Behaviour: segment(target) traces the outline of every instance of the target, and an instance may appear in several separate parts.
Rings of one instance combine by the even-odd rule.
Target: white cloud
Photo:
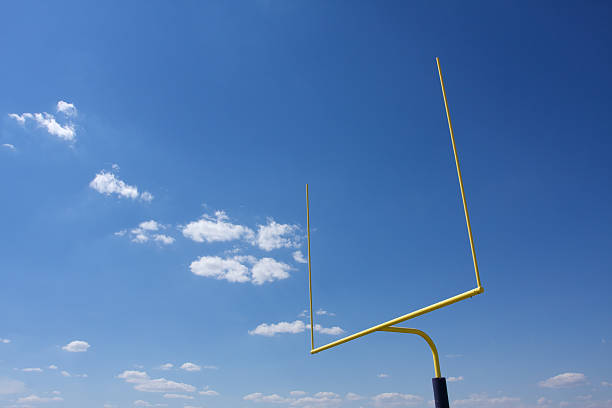
[[[230,282],[247,282],[250,280],[249,269],[235,259],[224,259],[217,256],[202,256],[197,260],[192,262],[190,266],[191,272],[199,276],[210,277],[220,280],[226,280]]]
[[[572,373],[568,372],[547,379],[539,382],[539,387],[550,388],[562,388],[571,387],[583,384],[586,382],[586,378],[584,374],[580,373]]]
[[[267,257],[259,260],[252,268],[252,280],[255,285],[260,285],[266,282],[272,282],[276,280],[281,280],[290,277],[289,272],[292,268],[288,265]]]
[[[297,250],[292,253],[293,258],[296,262],[306,264],[307,262],[306,258],[304,256],[300,250]]]
[[[2,145],[2,146],[10,150],[15,151],[16,149],[14,145],[13,144],[5,143],[3,144]]]
[[[381,373],[377,374],[377,377],[380,378],[388,378],[389,376],[389,374],[384,373]]]
[[[77,114],[77,110],[74,104],[73,104],[60,100],[57,104],[57,108],[56,108],[58,112],[61,112],[68,116],[76,116]]]
[[[26,388],[24,383],[20,381],[4,378],[0,378],[0,395],[7,395],[21,393],[25,392]]]
[[[70,373],[68,371],[62,370],[61,373],[62,376],[67,377],[71,377]]]
[[[249,335],[260,335],[270,337],[283,333],[289,333],[294,334],[303,332],[311,326],[297,319],[293,322],[282,322],[271,324],[263,323],[259,325],[253,330],[249,331]],[[314,330],[323,334],[336,335],[344,333],[343,329],[337,326],[326,328],[316,324]]]
[[[197,371],[201,371],[201,366],[198,365],[190,362],[184,362],[186,363],[182,364],[180,368],[186,371],[191,371],[189,372]]]
[[[148,220],[140,223],[137,228],[132,228],[129,232],[126,230],[122,230],[114,233],[115,236],[122,236],[129,235],[132,242],[139,243],[145,243],[150,241],[154,241],[164,245],[169,245],[175,242],[175,238],[161,233],[157,233],[160,229],[164,229],[167,227],[154,220]]]
[[[57,368],[59,367],[53,364],[52,364],[48,366],[48,369],[55,370],[59,369]]]
[[[133,405],[141,407],[151,407],[152,405],[152,404],[146,401],[142,400],[137,400],[133,402]]]
[[[349,392],[345,395],[345,399],[349,401],[353,401],[362,400],[364,397],[358,394],[350,392]]]
[[[63,126],[59,124],[56,120],[54,115],[44,112],[42,113],[34,113],[33,115],[35,120],[39,126],[45,128],[49,134],[56,136],[61,139],[65,141],[73,141],[76,135],[74,127],[71,123]]]
[[[271,337],[277,334],[284,333],[292,333],[292,334],[304,332],[306,328],[306,325],[303,321],[297,320],[293,322],[282,322],[271,324],[263,323],[259,325],[253,330],[249,331],[249,335],[259,335]]]
[[[162,370],[169,370],[173,368],[175,366],[171,363],[166,363],[162,365],[159,368]]]
[[[63,350],[70,352],[86,352],[90,347],[90,346],[86,341],[76,340],[75,340],[62,347]]]
[[[254,232],[247,227],[228,222],[228,217],[224,211],[216,211],[214,217],[206,214],[203,215],[201,219],[189,223],[181,230],[184,236],[197,242],[224,242],[243,238],[248,239],[252,239]]]
[[[266,282],[271,282],[288,278],[289,272],[292,268],[288,265],[270,258],[263,258],[258,260],[252,256],[237,256],[230,258],[223,258],[216,256],[202,256],[190,264],[190,269],[192,273],[201,276],[214,278],[220,280],[226,280],[230,282],[251,282],[256,285],[261,285]],[[251,270],[243,263],[248,263],[253,264]]]
[[[197,389],[194,386],[165,379],[166,378],[151,379],[146,372],[131,370],[127,370],[117,376],[128,383],[135,384],[134,389],[139,391],[148,392],[171,392],[175,391],[184,392],[193,392]]]
[[[464,380],[464,378],[463,376],[451,377],[453,376],[446,378],[447,382],[459,382]]]
[[[172,393],[168,393],[163,395],[164,398],[173,399],[190,399],[188,400],[194,399],[194,397],[189,395]]]
[[[32,395],[24,397],[19,398],[16,402],[21,404],[26,403],[37,403],[52,402],[56,402],[63,401],[63,398],[57,396],[53,397],[40,397],[36,395],[32,394]]]
[[[282,397],[276,394],[266,395],[259,393],[253,393],[247,395],[243,397],[244,400],[249,401],[260,403],[289,403],[293,400],[286,398]]]
[[[319,392],[310,397],[304,397],[297,399],[291,403],[291,406],[318,407],[324,408],[325,407],[334,406],[340,404],[342,400],[339,395],[332,392]]]
[[[205,389],[205,390],[199,392],[200,395],[209,396],[218,396],[220,395],[217,391],[209,389]]]
[[[21,115],[13,113],[11,113],[7,115],[9,116],[9,117],[16,120],[16,121],[22,125],[24,125],[27,118],[28,119],[33,119],[33,115],[30,113],[24,113]]]
[[[488,397],[487,394],[482,393],[480,394],[472,394],[466,399],[455,400],[452,405],[458,406],[477,407],[488,407],[492,406],[509,407],[515,407],[520,400],[519,398],[513,397],[504,396],[498,397]]]
[[[602,381],[601,384],[602,386],[607,387],[612,387],[612,382],[604,381]]]
[[[257,235],[255,241],[258,247],[266,251],[272,251],[270,250],[286,247],[288,248],[293,247],[299,247],[299,240],[296,233],[299,229],[298,225],[280,224],[276,223],[273,219],[269,218],[267,225],[259,225]]]
[[[20,370],[23,372],[40,372],[44,371],[40,368],[36,367],[37,368],[24,368]]]
[[[382,393],[372,397],[373,402],[376,407],[397,407],[410,406],[419,404],[423,401],[422,397],[410,394],[394,393]]]
[[[0,343],[7,344],[11,342],[11,340],[9,339],[4,338],[0,338]]]
[[[125,197],[133,199],[136,199],[139,195],[137,187],[128,185],[123,181],[119,179],[112,173],[102,171],[96,175],[95,178],[90,182],[89,186],[100,193],[107,195],[116,194],[121,197]]]
[[[147,202],[151,202],[154,198],[154,197],[150,192],[146,191],[145,191],[141,193],[140,198],[142,200]]]
[[[335,316],[335,313],[330,312],[322,309],[320,309],[315,312],[317,314],[315,315],[323,316],[321,315]]]
[[[305,392],[301,390],[293,390],[295,391],[291,391],[290,394],[292,396],[297,396],[297,397],[306,395],[306,392]]]

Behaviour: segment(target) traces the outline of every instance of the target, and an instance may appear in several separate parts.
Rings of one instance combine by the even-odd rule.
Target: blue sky
[[[448,378],[451,407],[612,407],[611,247],[611,106],[610,5],[605,2],[502,2],[320,2],[263,0],[246,2],[103,2],[4,2],[0,10],[0,184],[0,407],[101,407],[158,406],[224,408],[430,407],[433,370],[430,352],[420,338],[379,332],[314,356],[309,355],[307,268],[305,264],[305,184],[310,183],[315,322],[317,346],[475,287],[473,271],[435,61],[441,57],[485,294],[406,323],[430,334],[440,350],[442,374]]]

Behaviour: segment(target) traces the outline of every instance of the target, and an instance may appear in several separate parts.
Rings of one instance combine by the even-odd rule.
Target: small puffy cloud
[[[40,397],[36,395],[33,394],[28,396],[19,398],[16,402],[22,404],[34,403],[55,402],[63,401],[63,398],[61,397],[56,396],[52,397]]]
[[[134,407],[135,406],[142,407],[149,407],[153,406],[151,403],[143,400],[137,400],[133,402]]]
[[[203,256],[190,264],[190,269],[193,274],[200,276],[209,277],[221,280],[226,280],[230,282],[246,282],[250,281],[250,277],[249,268],[234,259],[224,259],[217,256]]]
[[[90,346],[86,341],[76,340],[75,340],[62,347],[63,350],[70,352],[86,352],[90,347]]]
[[[223,242],[245,238],[251,240],[254,234],[252,230],[247,227],[229,222],[229,218],[224,211],[216,211],[213,216],[205,214],[198,220],[189,223],[181,229],[184,236],[196,242]]]
[[[139,391],[148,392],[193,392],[197,389],[189,384],[181,383],[165,379],[166,378],[151,379],[146,372],[133,370],[127,370],[117,376],[119,378],[128,383],[135,384],[134,389]]]
[[[53,364],[52,364],[48,366],[48,369],[55,370],[59,369],[57,368],[59,367]]]
[[[24,368],[20,370],[23,372],[40,372],[44,371],[40,368],[36,367],[37,368]]]
[[[292,253],[293,260],[294,259],[296,262],[306,264],[307,262],[306,258],[304,256],[300,250],[297,250]]]
[[[186,363],[182,364],[180,368],[186,371],[191,371],[189,372],[197,371],[201,371],[201,366],[198,365],[190,362],[184,362]]]
[[[189,395],[172,393],[167,393],[163,395],[164,398],[173,399],[186,399],[190,400],[194,399],[194,397]]]
[[[6,338],[0,338],[0,343],[5,344],[7,344],[11,342],[11,340]]]
[[[274,249],[283,248],[299,247],[299,240],[296,234],[299,229],[298,225],[281,224],[277,223],[269,217],[267,225],[259,225],[255,241],[258,247],[266,251],[270,251]]]
[[[350,392],[349,392],[345,395],[345,399],[349,401],[353,401],[362,400],[364,397],[358,394]]]
[[[77,114],[77,110],[74,104],[70,103],[60,100],[57,104],[57,111],[63,113],[68,116],[76,116]]]
[[[258,403],[277,403],[281,404],[288,403],[292,402],[292,400],[284,397],[282,397],[276,394],[265,395],[259,392],[255,393],[249,394],[243,397],[243,400],[250,401]]]
[[[249,331],[249,335],[259,335],[271,337],[277,334],[286,333],[292,333],[292,334],[304,332],[306,328],[306,325],[303,321],[297,320],[293,322],[282,322],[271,324],[263,323],[259,325],[253,330]]]
[[[288,265],[267,257],[259,260],[252,268],[252,282],[257,285],[261,285],[266,282],[272,282],[276,280],[281,280],[290,277],[289,272],[292,268]]]
[[[155,234],[153,239],[155,241],[165,245],[169,245],[175,242],[175,238],[162,234]]]
[[[94,178],[90,183],[89,186],[100,193],[107,195],[116,194],[121,197],[125,197],[133,199],[139,196],[137,187],[128,185],[123,181],[119,179],[112,173],[101,171]]]
[[[446,378],[447,382],[459,382],[464,380],[464,378],[463,376],[451,377],[453,376]]]
[[[192,273],[201,276],[214,278],[220,280],[226,280],[230,282],[251,282],[256,285],[261,285],[267,282],[289,278],[289,271],[293,269],[288,265],[270,258],[262,258],[258,260],[252,256],[237,256],[230,258],[223,258],[216,256],[203,256],[190,264],[190,269]],[[250,269],[246,264],[253,264]]]
[[[6,378],[0,378],[0,395],[6,395],[22,393],[26,391],[25,385],[23,382]]]
[[[162,370],[169,370],[173,368],[175,366],[171,363],[166,363],[162,365],[159,368]]]
[[[377,377],[380,378],[388,378],[389,376],[389,374],[384,373],[381,373],[377,374]]]
[[[479,394],[472,394],[467,398],[453,401],[452,405],[460,407],[462,406],[469,407],[492,407],[490,406],[514,408],[520,401],[520,399],[515,397],[502,396],[500,397],[490,397],[484,393]]]
[[[423,398],[419,396],[410,394],[394,393],[382,393],[372,397],[373,402],[376,407],[397,407],[412,406],[417,405],[422,403]]]
[[[568,372],[547,379],[539,382],[539,387],[550,388],[564,388],[576,386],[586,383],[586,378],[584,374],[580,373],[574,373]]]
[[[2,143],[2,147],[6,148],[10,150],[15,151],[16,149],[14,145],[13,144],[5,143],[3,145]]]
[[[294,334],[303,332],[311,326],[300,320],[296,320],[292,322],[282,322],[271,324],[263,323],[259,325],[253,330],[248,331],[250,335],[260,335],[268,337],[276,336],[276,334],[289,333]],[[344,330],[337,326],[328,328],[323,327],[317,324],[314,329],[318,332],[323,334],[336,335],[344,333]]]
[[[68,371],[62,370],[61,373],[62,376],[67,377],[71,377],[71,375]]]
[[[141,193],[140,198],[142,200],[147,202],[151,202],[154,198],[154,197],[150,192],[146,191],[145,191]]]

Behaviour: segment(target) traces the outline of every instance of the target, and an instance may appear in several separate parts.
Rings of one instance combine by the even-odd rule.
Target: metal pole
[[[449,408],[449,402],[447,388],[446,383],[446,379],[443,377],[437,377],[432,379],[434,394],[435,408]]]

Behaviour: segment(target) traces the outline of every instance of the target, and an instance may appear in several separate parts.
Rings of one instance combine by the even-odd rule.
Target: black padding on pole
[[[432,379],[434,394],[435,408],[449,408],[449,402],[446,383],[446,379],[443,377],[438,378],[434,378]]]

